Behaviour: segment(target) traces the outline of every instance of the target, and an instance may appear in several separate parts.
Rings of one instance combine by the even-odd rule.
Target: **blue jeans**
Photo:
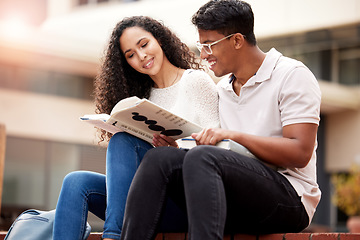
[[[282,175],[260,162],[231,151],[212,146],[198,146],[188,151],[174,148],[159,147],[148,151],[135,175],[128,197],[125,214],[124,224],[121,239],[126,240],[140,239],[144,240],[155,239],[156,234],[159,224],[166,209],[164,207],[167,198],[173,199],[177,205],[187,211],[189,239],[194,240],[222,240],[224,233],[242,233],[259,234],[293,232],[302,231],[309,223],[309,218],[299,196],[286,178]]]
[[[144,141],[129,134],[121,132],[114,135],[110,140],[107,151],[106,162],[106,176],[98,173],[85,171],[76,171],[68,174],[64,179],[57,205],[54,226],[54,240],[80,240],[84,234],[88,212],[89,211],[103,220],[105,220],[103,238],[107,238],[120,239],[124,213],[125,204],[129,188],[134,175],[144,155],[149,149],[153,148],[152,145]]]

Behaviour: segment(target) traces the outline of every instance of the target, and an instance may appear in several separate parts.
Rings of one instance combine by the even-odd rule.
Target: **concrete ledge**
[[[223,238],[225,240],[284,240],[360,240],[360,234],[340,233],[287,233],[285,234],[278,234],[260,235],[256,235],[236,234],[233,236],[228,235]],[[155,240],[187,240],[187,233],[159,233]],[[101,233],[92,233],[88,240],[101,240]]]
[[[235,234],[234,236],[229,236],[231,235],[224,236],[224,240],[284,240],[360,240],[360,233],[357,234],[353,233],[287,233],[283,234],[279,234],[257,235]],[[159,233],[155,240],[187,240],[187,233]],[[92,233],[88,239],[89,240],[101,240],[101,233]],[[0,240],[4,240],[6,232],[0,232]]]

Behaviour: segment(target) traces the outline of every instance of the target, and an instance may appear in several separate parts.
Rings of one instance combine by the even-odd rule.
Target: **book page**
[[[132,107],[139,103],[143,100],[135,96],[134,96],[122,100],[117,103],[112,110],[110,115],[112,115],[117,112],[123,110],[127,108]]]

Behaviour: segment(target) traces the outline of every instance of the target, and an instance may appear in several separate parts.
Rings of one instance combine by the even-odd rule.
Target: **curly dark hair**
[[[201,68],[199,61],[194,53],[167,27],[162,23],[150,17],[144,16],[134,16],[125,18],[116,25],[112,33],[101,64],[100,73],[96,76],[94,86],[94,95],[95,99],[96,113],[105,113],[109,114],[117,102],[125,98],[132,96],[136,96],[140,98],[149,98],[150,91],[154,84],[152,80],[148,75],[140,73],[135,70],[128,64],[120,47],[120,39],[125,29],[132,27],[140,27],[153,35],[160,45],[170,63],[179,68],[186,69],[192,68],[197,69]],[[100,142],[109,140],[112,135],[100,129]]]

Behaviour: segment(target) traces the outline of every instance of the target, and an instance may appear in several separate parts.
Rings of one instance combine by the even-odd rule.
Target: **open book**
[[[177,115],[176,115],[146,99],[141,99],[137,97],[130,97],[120,101],[115,105],[110,114],[95,114],[85,115],[79,119],[114,134],[118,132],[124,131],[151,143],[153,138],[153,133],[162,134],[171,137],[175,140],[190,136],[193,133],[201,132],[202,127]]]

